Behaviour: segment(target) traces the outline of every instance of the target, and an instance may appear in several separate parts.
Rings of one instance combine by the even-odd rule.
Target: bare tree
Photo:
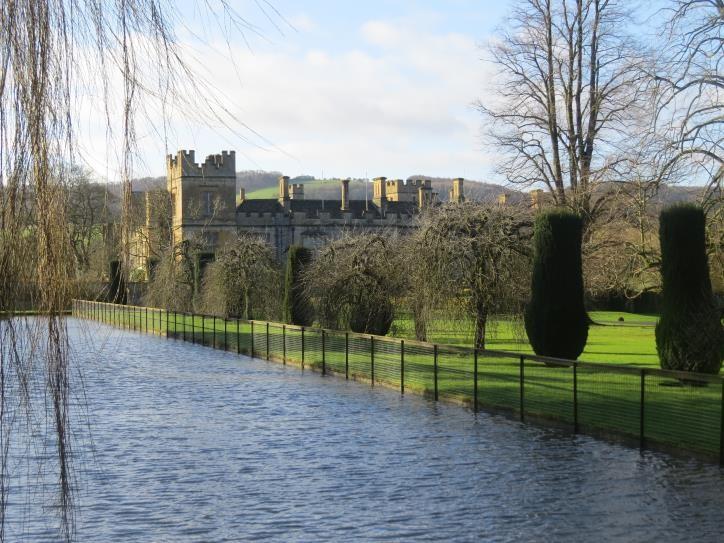
[[[596,185],[611,179],[611,169],[620,159],[620,148],[628,136],[629,120],[643,98],[641,92],[643,55],[636,45],[635,39],[624,31],[628,26],[623,2],[615,0],[519,0],[506,30],[490,49],[500,80],[496,94],[478,104],[479,109],[490,123],[487,133],[504,154],[499,168],[509,182],[530,186],[539,183],[545,184],[555,204],[569,206],[582,215],[585,224],[592,223],[605,200],[601,194],[593,198]]]
[[[204,312],[225,317],[240,317],[246,319],[260,319],[273,320],[278,319],[281,306],[281,273],[275,260],[272,247],[264,240],[252,234],[240,234],[235,240],[221,249],[214,262],[209,265],[203,277],[202,298],[202,307]]]
[[[118,219],[112,216],[116,198],[104,185],[93,181],[92,174],[88,169],[80,167],[72,167],[68,177],[68,224],[70,232],[70,239],[77,266],[78,274],[89,272],[94,251],[106,245],[103,226]]]
[[[164,308],[168,310],[183,312],[189,312],[194,310],[194,303],[197,297],[199,266],[199,256],[202,249],[202,244],[194,238],[173,246],[166,247],[165,251],[161,254],[155,270],[148,284],[148,288],[143,302],[148,306]]]
[[[666,166],[673,168],[682,163],[690,164],[694,170],[694,176],[705,180],[705,189],[701,201],[707,216],[708,249],[714,285],[722,284],[721,274],[724,267],[724,241],[722,237],[724,218],[724,193],[722,189],[724,174],[724,71],[721,66],[724,61],[724,0],[673,0],[666,29],[666,42],[663,48],[658,69],[652,74],[660,97],[658,101],[658,129],[669,134],[674,154]]]
[[[404,282],[401,271],[400,252],[395,249],[399,240],[394,235],[362,233],[348,233],[343,237],[330,243],[319,250],[310,264],[306,267],[303,278],[306,293],[315,306],[317,315],[323,326],[344,329],[351,328],[355,331],[386,334],[394,315],[394,299],[400,295]]]
[[[668,167],[682,160],[689,161],[703,170],[707,179],[707,188],[704,203],[705,207],[716,205],[707,200],[719,197],[724,171],[724,71],[721,66],[724,59],[724,0],[674,0],[667,27],[667,41],[661,56],[658,68],[653,75],[658,90],[659,128],[671,133],[673,145],[677,151],[669,161]]]
[[[529,244],[532,231],[532,222],[527,210],[513,206],[500,206],[467,202],[462,204],[446,204],[438,209],[429,211],[422,219],[419,229],[409,241],[412,248],[407,255],[417,255],[406,263],[417,270],[411,294],[418,302],[449,315],[473,319],[475,324],[475,348],[484,349],[489,316],[493,314],[521,315],[529,287]]]

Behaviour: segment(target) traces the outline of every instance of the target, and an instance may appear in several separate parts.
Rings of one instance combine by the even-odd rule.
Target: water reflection
[[[343,540],[397,541],[646,540],[717,540],[724,525],[723,477],[719,468],[610,444],[556,430],[523,425],[499,416],[480,414],[350,382],[165,339],[118,331],[92,323],[71,322],[74,350],[84,363],[85,387],[93,440],[82,438],[76,448],[77,465],[82,466],[78,534],[80,541],[234,541],[265,540],[304,541]],[[47,511],[37,504],[11,507],[9,541],[51,541]]]

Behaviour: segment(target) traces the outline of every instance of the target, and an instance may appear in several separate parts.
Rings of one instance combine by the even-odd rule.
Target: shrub
[[[661,317],[656,327],[656,341],[661,367],[667,369],[716,374],[720,371],[724,349],[724,334],[712,291],[705,246],[705,216],[702,208],[689,204],[680,204],[665,209],[660,216],[661,271],[663,288]]]
[[[539,355],[576,360],[586,345],[589,321],[584,306],[581,247],[582,235],[582,221],[576,214],[562,210],[552,210],[541,214],[536,218],[534,234],[534,258],[531,287],[531,299],[525,311],[525,328],[534,351]]]
[[[380,292],[375,295],[371,295],[364,294],[359,298],[355,304],[350,307],[349,327],[353,332],[360,333],[367,333],[377,335],[386,335],[389,331],[394,319],[394,313],[392,303],[390,299]]]
[[[313,311],[304,291],[302,280],[303,269],[311,261],[311,252],[303,247],[294,245],[289,248],[286,268],[283,307],[284,314],[283,319],[287,323],[304,326],[308,326],[312,324],[313,320]]]

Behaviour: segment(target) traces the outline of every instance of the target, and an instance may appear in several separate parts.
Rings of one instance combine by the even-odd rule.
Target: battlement
[[[224,151],[220,154],[208,155],[203,163],[199,164],[195,162],[195,150],[179,150],[175,156],[171,155],[167,155],[167,171],[169,178],[190,177],[212,178],[215,177],[235,177],[236,173],[235,168],[235,151]]]

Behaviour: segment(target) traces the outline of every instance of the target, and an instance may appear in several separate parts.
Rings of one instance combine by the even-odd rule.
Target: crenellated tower
[[[172,224],[175,244],[194,236],[205,244],[208,251],[212,254],[225,239],[235,235],[236,227],[236,175],[234,151],[224,151],[220,154],[210,155],[200,164],[196,163],[194,150],[181,150],[174,156],[170,154],[167,158],[167,187],[172,203]]]

